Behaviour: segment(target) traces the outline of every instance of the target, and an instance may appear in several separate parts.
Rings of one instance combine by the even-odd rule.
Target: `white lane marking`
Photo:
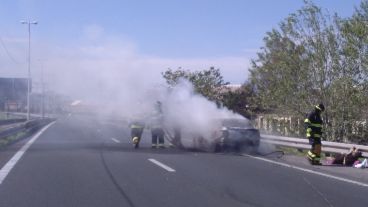
[[[120,141],[114,138],[111,138],[111,140],[117,143],[120,143]]]
[[[148,160],[162,168],[170,172],[175,172],[175,169],[172,168],[154,159],[151,158],[149,159]]]
[[[52,125],[56,122],[54,121],[43,128],[28,141],[12,158],[1,168],[0,173],[0,185],[3,182],[12,169],[17,163],[24,154],[33,143],[39,138],[41,134],[45,131]]]
[[[251,156],[252,155],[243,154],[243,156],[249,157],[255,159],[267,162],[281,166],[285,167],[290,168],[301,171],[326,177],[337,180],[353,184],[365,187],[368,187],[368,184],[366,183],[356,181],[340,177],[327,174],[320,172],[315,171],[308,169],[288,164],[275,161],[264,158]]]

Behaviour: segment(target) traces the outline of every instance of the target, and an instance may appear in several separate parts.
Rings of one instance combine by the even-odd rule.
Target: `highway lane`
[[[0,206],[146,206],[328,206],[347,206],[351,205],[368,206],[368,188],[276,165],[247,157],[224,154],[215,154],[183,151],[174,149],[150,149],[149,138],[149,133],[145,132],[141,148],[137,150],[133,149],[129,139],[129,131],[125,126],[114,123],[105,123],[72,115],[59,120],[41,135],[33,144],[15,166],[0,186]],[[171,172],[148,159],[153,159],[176,171]]]

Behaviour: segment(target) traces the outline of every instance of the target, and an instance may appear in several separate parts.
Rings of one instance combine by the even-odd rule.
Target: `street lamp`
[[[36,21],[31,21],[27,20],[29,21],[22,21],[19,23],[23,24],[27,24],[28,26],[28,61],[28,73],[27,90],[27,120],[30,120],[30,84],[31,72],[30,67],[31,61],[31,24],[36,25],[39,23]]]
[[[41,86],[42,90],[41,94],[42,92],[41,99],[41,113],[43,119],[45,116],[45,111],[44,113],[45,107],[44,101],[45,97],[44,82],[44,65],[42,60],[38,59],[40,61],[41,65]]]

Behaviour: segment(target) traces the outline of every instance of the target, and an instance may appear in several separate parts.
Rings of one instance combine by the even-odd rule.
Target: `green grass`
[[[0,112],[0,120],[4,120],[8,118],[7,117],[5,113]]]
[[[23,131],[19,132],[13,135],[11,135],[2,139],[0,139],[0,148],[7,146],[9,144],[14,142],[15,141],[24,137],[28,134],[26,131]]]

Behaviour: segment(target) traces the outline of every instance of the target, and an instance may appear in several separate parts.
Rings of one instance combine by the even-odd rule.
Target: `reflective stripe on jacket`
[[[323,122],[320,113],[319,113],[315,110],[313,110],[304,121],[304,122],[306,129],[306,134],[307,138],[321,138],[323,132],[322,130],[323,126]]]
[[[143,122],[137,121],[133,121],[135,122],[131,122],[130,127],[131,128],[144,128],[145,127],[145,123]]]
[[[163,128],[163,125],[164,119],[162,114],[155,114],[155,115],[151,117],[151,121],[150,126],[152,129]]]

